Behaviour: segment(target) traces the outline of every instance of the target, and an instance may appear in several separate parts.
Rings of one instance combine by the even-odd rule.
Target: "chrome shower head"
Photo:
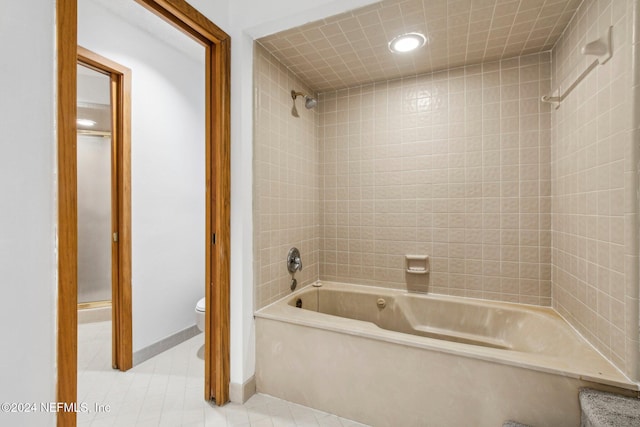
[[[299,117],[295,102],[296,98],[300,96],[304,97],[305,101],[305,108],[310,109],[317,107],[317,99],[309,96],[301,92],[297,92],[294,90],[291,91],[291,96],[293,100],[292,115],[295,117]]]
[[[312,97],[306,96],[305,94],[305,106],[307,109],[311,109],[317,106],[317,99]]]

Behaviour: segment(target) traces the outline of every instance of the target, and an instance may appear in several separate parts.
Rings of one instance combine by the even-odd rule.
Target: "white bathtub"
[[[578,388],[588,387],[637,395],[638,385],[630,381],[586,342],[553,309],[525,305],[410,293],[382,288],[323,282],[320,287],[309,286],[256,312],[256,379],[258,391],[375,426],[498,426],[510,419],[535,426],[579,426]]]

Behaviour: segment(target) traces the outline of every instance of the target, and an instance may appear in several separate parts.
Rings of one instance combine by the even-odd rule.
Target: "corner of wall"
[[[567,88],[592,62],[594,58],[581,55],[579,43],[587,43],[613,26],[613,56],[609,62],[596,66],[552,114],[553,232],[553,307],[609,360],[630,378],[637,381],[639,376],[639,333],[638,214],[640,210],[638,165],[640,140],[638,54],[638,6],[636,0],[606,1],[585,0],[552,51],[553,86]]]
[[[640,198],[638,190],[640,189],[640,152],[639,148],[640,140],[640,5],[637,1],[629,0],[632,8],[632,47],[631,70],[633,91],[632,96],[632,120],[631,157],[634,167],[632,196],[635,197],[634,201],[635,211],[631,213],[630,223],[631,241],[631,251],[632,261],[629,266],[629,280],[630,286],[627,305],[629,309],[628,321],[632,328],[632,332],[628,335],[627,352],[627,370],[634,381],[640,381],[640,275],[639,271],[640,253],[639,245],[640,235],[640,221],[638,217],[640,213]]]
[[[231,320],[231,383],[242,384],[254,375],[255,368],[255,345],[253,313],[254,309],[253,275],[253,170],[252,166],[253,156],[253,39],[240,29],[231,33],[232,41],[231,118],[231,209],[233,213],[231,219]]]
[[[241,384],[239,383],[230,383],[230,401],[233,403],[243,404],[256,393],[256,379],[254,374],[245,382]]]

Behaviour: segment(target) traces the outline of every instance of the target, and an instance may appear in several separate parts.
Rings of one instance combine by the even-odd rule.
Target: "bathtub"
[[[579,387],[588,387],[637,396],[639,388],[604,358],[550,308],[426,294],[416,294],[398,290],[329,282],[319,282],[294,293],[256,312],[256,381],[257,391],[375,426],[501,426],[504,421],[513,420],[535,426],[576,426],[580,424]]]

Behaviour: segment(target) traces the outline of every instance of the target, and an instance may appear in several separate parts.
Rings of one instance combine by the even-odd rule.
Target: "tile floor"
[[[167,426],[274,427],[315,426],[353,427],[364,425],[326,413],[261,394],[255,395],[243,405],[230,403],[222,407],[217,407],[203,401],[204,338],[201,334],[155,357],[144,362],[127,372],[121,372],[111,369],[111,322],[81,323],[78,328],[79,341],[78,362],[78,401],[88,404],[89,413],[78,413],[78,426]],[[110,405],[110,410],[101,412],[94,410],[96,405]]]

